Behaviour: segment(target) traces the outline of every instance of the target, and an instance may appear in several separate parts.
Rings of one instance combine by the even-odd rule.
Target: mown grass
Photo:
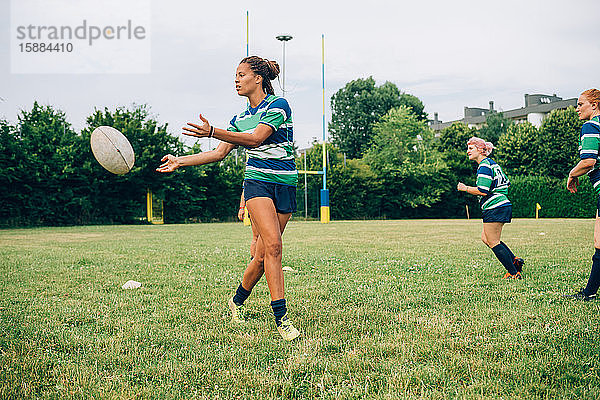
[[[152,398],[245,399],[286,398],[440,398],[600,398],[600,302],[584,303],[564,300],[560,296],[584,285],[591,265],[593,221],[589,220],[516,220],[505,228],[503,240],[527,261],[524,281],[508,282],[500,280],[504,270],[479,239],[482,222],[458,220],[336,222],[326,225],[315,222],[291,222],[284,236],[284,263],[298,272],[286,273],[286,296],[291,317],[303,334],[300,340],[289,344],[279,339],[272,320],[266,283],[261,281],[247,302],[251,320],[243,327],[230,325],[225,302],[236,288],[249,254],[250,229],[239,224],[207,224],[151,226],[109,226],[0,230],[0,398]],[[144,283],[142,289],[126,291],[120,286],[130,278]]]

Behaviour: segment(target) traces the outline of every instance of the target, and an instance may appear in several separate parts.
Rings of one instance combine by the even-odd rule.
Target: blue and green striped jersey
[[[581,129],[579,151],[580,159],[591,159],[598,160],[598,152],[600,148],[600,117],[597,116],[584,123]],[[596,193],[596,194],[600,194],[600,168],[599,170],[596,164],[593,169],[587,173],[588,175]]]
[[[267,95],[257,107],[253,108],[248,105],[247,109],[231,119],[228,130],[234,132],[240,132],[253,133],[255,128],[260,124],[268,125],[273,129],[273,133],[257,147],[252,148],[246,147],[248,156],[245,173],[245,179],[252,179],[285,185],[296,186],[298,174],[295,163],[293,145],[293,133],[292,112],[286,99],[272,95]]]
[[[480,204],[483,211],[503,206],[511,205],[511,204],[507,196],[510,183],[508,179],[498,164],[489,157],[481,161],[477,170],[477,177],[476,184],[479,191],[486,194],[480,200]]]

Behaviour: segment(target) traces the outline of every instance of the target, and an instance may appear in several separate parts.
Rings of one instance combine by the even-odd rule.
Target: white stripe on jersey
[[[598,154],[598,150],[593,150],[589,149],[583,150],[585,149],[581,149],[580,152],[580,154],[584,154],[588,153],[593,154]]]
[[[271,111],[273,112],[281,114],[284,118],[284,121],[288,119],[288,118],[286,114],[284,109],[278,108],[272,108],[268,111],[271,112]]]
[[[247,170],[248,170],[266,173],[272,174],[283,175],[295,175],[297,174],[297,170],[290,171],[282,170],[276,170],[263,168],[259,168],[248,165],[247,164],[246,169]]]
[[[583,139],[588,138],[600,138],[600,133],[592,134],[594,133],[589,133],[588,134],[584,134],[580,137]]]
[[[288,156],[288,152],[285,148],[291,148],[292,145],[291,142],[283,142],[281,143],[262,145],[252,149],[248,149],[247,152],[248,156],[258,159],[269,159],[290,160],[294,159],[293,155]]]
[[[600,123],[596,121],[592,120],[590,120],[585,123],[590,123],[600,126]]]

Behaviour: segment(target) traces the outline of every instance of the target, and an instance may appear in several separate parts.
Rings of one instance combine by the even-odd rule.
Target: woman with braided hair
[[[469,159],[478,163],[476,187],[468,186],[461,182],[457,186],[457,190],[466,192],[473,195],[482,196],[480,201],[483,217],[483,229],[481,239],[492,251],[507,271],[502,279],[521,279],[522,268],[524,263],[523,259],[516,257],[505,243],[500,241],[503,225],[511,222],[512,214],[512,206],[507,196],[510,182],[498,164],[488,156],[494,148],[493,143],[487,142],[480,138],[472,137],[467,141],[467,154]]]
[[[580,94],[578,100],[576,109],[580,119],[586,121],[581,128],[579,152],[580,161],[577,164],[570,172],[566,184],[568,190],[572,193],[577,193],[578,178],[587,173],[595,191],[600,196],[600,170],[596,167],[598,155],[600,148],[600,91],[596,89],[589,89]],[[597,297],[597,292],[600,286],[600,219],[597,214],[596,218],[594,232],[594,242],[595,252],[592,258],[592,269],[586,287],[573,294],[564,296],[573,299],[586,301],[595,300]],[[600,210],[600,197],[597,203],[597,210]]]
[[[240,284],[235,294],[228,302],[234,322],[244,322],[241,307],[261,277],[265,275],[271,298],[271,304],[278,331],[285,340],[292,340],[299,336],[299,332],[293,325],[288,317],[284,289],[284,278],[282,268],[282,234],[292,214],[296,209],[296,196],[297,174],[293,149],[293,126],[290,106],[285,98],[275,96],[271,83],[279,74],[278,63],[255,56],[243,58],[236,70],[235,86],[237,94],[248,98],[248,105],[246,109],[232,118],[227,129],[214,128],[200,113],[201,124],[189,123],[182,134],[197,137],[215,137],[223,142],[215,150],[187,156],[178,157],[168,154],[163,159],[158,172],[171,172],[182,166],[200,165],[222,160],[237,144],[247,148],[248,158],[246,166],[243,193],[252,222],[259,234],[255,256],[247,266]]]

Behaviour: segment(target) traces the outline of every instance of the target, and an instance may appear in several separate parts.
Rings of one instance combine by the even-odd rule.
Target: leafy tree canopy
[[[404,105],[411,109],[419,120],[426,120],[423,103],[416,97],[400,92],[396,85],[390,82],[386,82],[377,88],[374,78],[370,78],[353,80],[331,97],[332,120],[329,126],[329,131],[333,141],[348,158],[360,158],[370,146],[373,133],[372,128],[375,123],[392,108]]]

